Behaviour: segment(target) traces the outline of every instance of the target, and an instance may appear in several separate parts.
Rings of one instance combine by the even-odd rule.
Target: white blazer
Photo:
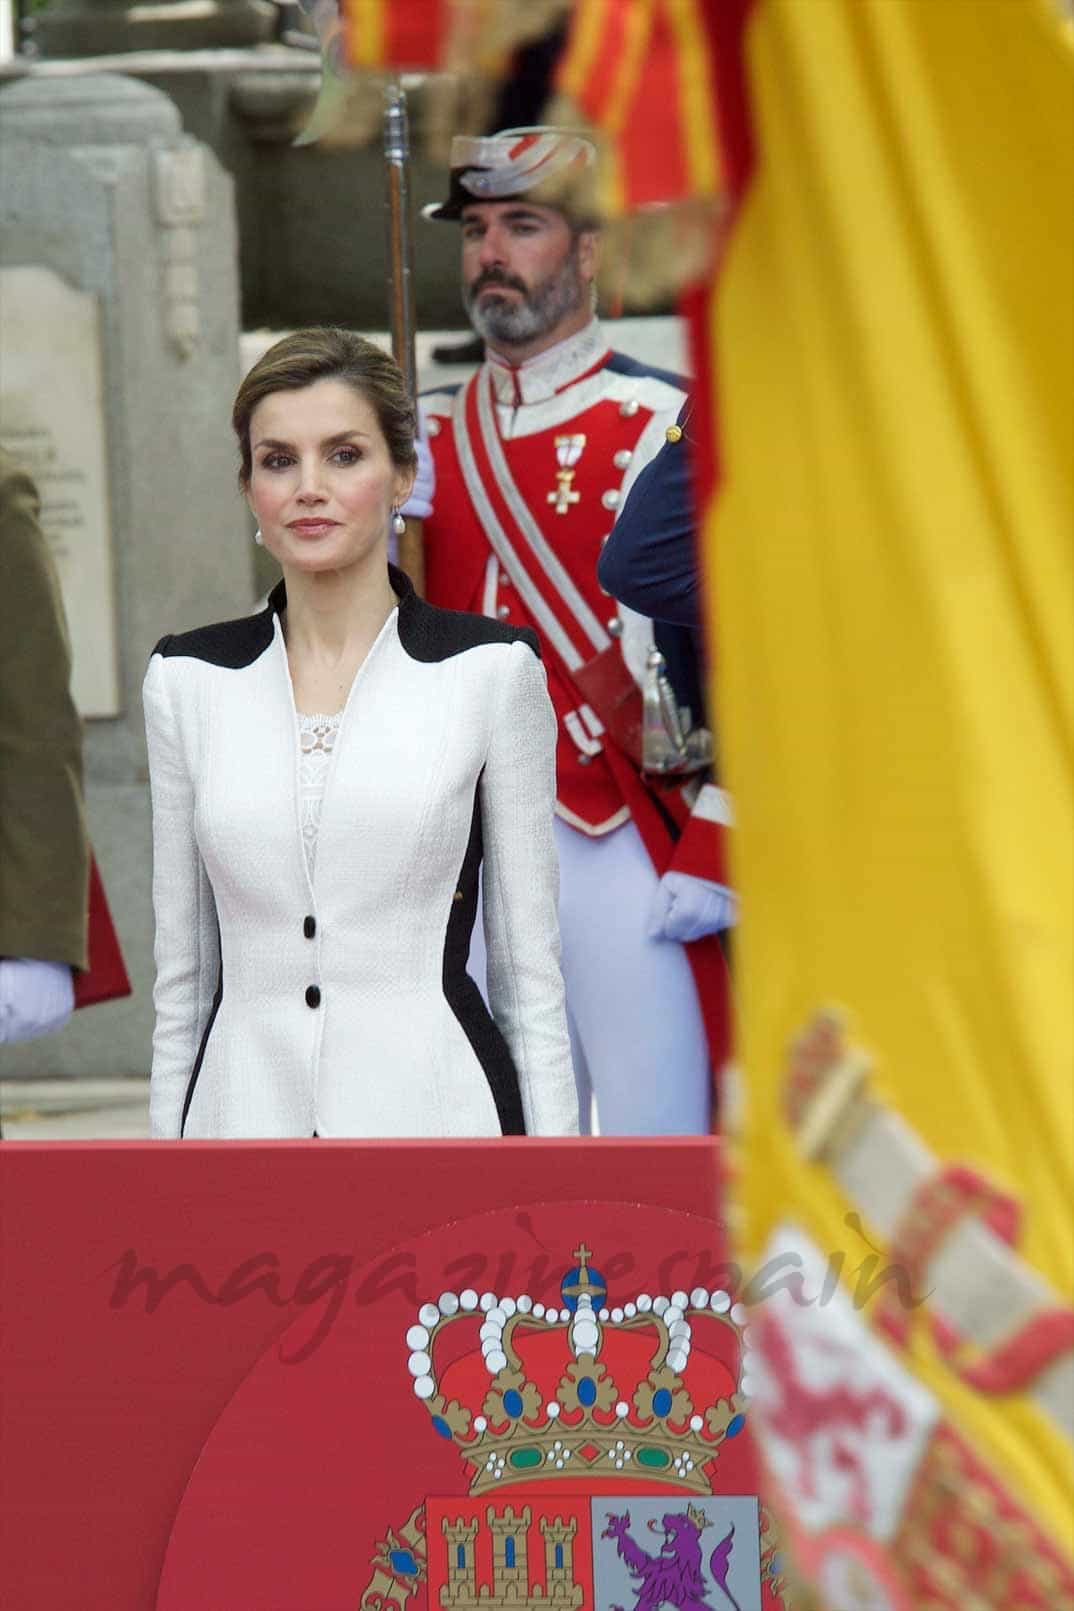
[[[153,803],[156,1009],[150,1100],[151,1133],[158,1137],[447,1137],[577,1133],[578,1115],[559,962],[557,867],[553,839],[555,722],[534,634],[479,617],[433,608],[392,568],[391,582],[400,599],[355,678],[343,713],[323,798],[313,879],[309,877],[301,832],[298,725],[279,614],[287,602],[281,582],[260,614],[162,639],[151,658],[143,690]],[[465,969],[482,865],[490,1013]]]

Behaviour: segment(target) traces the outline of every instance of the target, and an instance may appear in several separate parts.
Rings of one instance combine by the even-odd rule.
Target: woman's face
[[[374,409],[352,386],[338,379],[322,379],[305,388],[271,393],[254,408],[250,424],[252,466],[246,499],[259,523],[264,544],[283,567],[306,571],[342,570],[385,551],[392,506],[404,502],[413,479],[411,470],[400,470],[392,461]]]

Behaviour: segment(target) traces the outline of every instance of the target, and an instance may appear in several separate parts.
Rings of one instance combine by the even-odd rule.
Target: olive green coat
[[[57,574],[39,524],[40,503],[34,483],[9,455],[0,448],[0,956],[31,958],[85,966],[88,851],[83,812],[81,723],[70,693],[71,654]]]

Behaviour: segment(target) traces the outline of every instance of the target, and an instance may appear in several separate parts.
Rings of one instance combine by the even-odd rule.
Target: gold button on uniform
[[[668,426],[665,433],[667,442],[674,444],[682,440],[683,430],[681,426],[677,424],[673,424]]]

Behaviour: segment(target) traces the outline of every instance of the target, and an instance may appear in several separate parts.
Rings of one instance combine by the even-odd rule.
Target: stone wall
[[[27,78],[0,92],[0,265],[10,346],[0,370],[0,432],[40,476],[45,502],[43,523],[57,553],[68,616],[77,623],[75,687],[85,687],[83,655],[101,655],[114,666],[114,686],[95,693],[84,743],[87,810],[92,838],[135,988],[133,999],[79,1011],[62,1033],[4,1051],[0,1070],[11,1073],[132,1074],[148,1068],[153,978],[149,799],[140,688],[150,650],[162,634],[249,610],[254,582],[245,506],[237,490],[228,412],[238,379],[237,247],[231,183],[211,152],[183,132],[175,106],[158,91],[130,77],[81,76],[50,82]],[[61,550],[66,539],[95,541],[100,558],[92,592]],[[91,437],[102,442],[104,501],[90,499]],[[81,331],[68,366],[63,357],[70,323]]]
[[[186,132],[209,147],[233,180],[240,241],[241,317],[244,328],[282,328],[322,322],[381,329],[387,322],[383,165],[378,142],[351,150],[292,143],[316,102],[321,80],[319,56],[299,49],[272,44],[250,49],[148,50],[75,61],[17,60],[0,64],[0,84],[18,76],[58,86],[86,72],[120,73],[164,92],[175,104]],[[446,187],[445,168],[422,155],[426,92],[421,87],[410,93],[415,152],[411,175],[417,245],[414,280],[418,319],[428,327],[462,327],[457,292],[457,229],[421,221],[416,212],[426,202],[440,199]]]

